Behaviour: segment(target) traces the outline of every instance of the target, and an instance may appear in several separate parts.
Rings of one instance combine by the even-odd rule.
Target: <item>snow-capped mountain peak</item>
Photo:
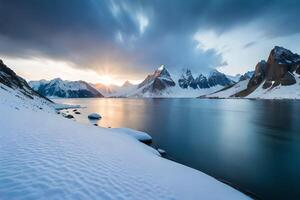
[[[275,62],[279,64],[289,64],[293,63],[300,62],[300,56],[298,54],[294,53],[289,50],[282,47],[276,46],[275,46],[271,52],[268,61],[272,62],[271,61]]]
[[[57,78],[50,81],[40,80],[42,81],[33,81],[29,82],[29,85],[36,91],[41,94],[45,96],[52,97],[73,98],[78,98],[99,97],[103,97],[103,95],[96,89],[94,87],[83,81],[65,81],[59,78]]]

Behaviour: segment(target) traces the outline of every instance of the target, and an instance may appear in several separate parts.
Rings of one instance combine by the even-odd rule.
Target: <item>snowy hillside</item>
[[[296,82],[296,83],[292,85],[286,86],[279,85],[268,89],[264,89],[262,84],[253,92],[246,97],[249,98],[268,99],[300,99],[300,78],[298,77],[299,75],[294,74]]]
[[[59,78],[57,78],[50,81],[43,80],[37,81],[33,81],[29,82],[29,85],[37,92],[42,95],[49,97],[74,98],[78,98],[99,97],[103,97],[103,95],[96,89],[87,83],[83,81],[64,81]]]
[[[212,98],[229,98],[234,96],[235,94],[240,92],[246,89],[249,81],[249,78],[248,80],[244,80],[239,82],[228,88],[222,89],[221,90],[211,94],[205,96],[205,97]]]
[[[112,129],[83,125],[56,114],[54,103],[36,94],[27,84],[24,80],[17,76],[1,62],[0,71],[0,139],[0,156],[1,160],[0,169],[0,199],[128,199],[132,200],[137,199],[187,199],[249,199],[245,195],[205,174],[193,169],[160,157],[157,151],[135,139],[138,132],[127,129]]]
[[[45,110],[48,112],[54,112],[53,107],[58,106],[48,99],[41,96],[33,90],[30,87],[25,80],[17,75],[10,69],[0,60],[0,104],[3,104],[17,110],[22,108],[26,108],[34,110]]]

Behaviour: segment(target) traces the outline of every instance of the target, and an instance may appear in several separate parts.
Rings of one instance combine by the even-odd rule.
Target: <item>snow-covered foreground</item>
[[[29,106],[12,106],[14,101],[3,101],[3,98],[8,98],[2,90],[0,105],[0,195],[0,199],[186,199],[247,199],[248,197],[228,186],[198,171],[162,158],[155,150],[127,134],[121,134],[122,129],[118,130],[83,125],[64,118],[54,112],[47,112],[43,109],[33,109]]]

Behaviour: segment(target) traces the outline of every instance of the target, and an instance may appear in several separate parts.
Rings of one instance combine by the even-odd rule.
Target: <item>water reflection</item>
[[[97,124],[106,127],[129,127],[150,133],[153,137],[155,146],[165,149],[170,157],[179,162],[197,169],[209,174],[237,185],[254,193],[264,199],[295,199],[300,196],[298,189],[300,184],[300,122],[300,101],[264,101],[242,100],[211,100],[189,99],[60,99],[61,103],[79,104],[87,108],[80,110],[81,115],[75,115],[76,120],[90,125],[87,115],[93,112],[98,112],[103,117]]]

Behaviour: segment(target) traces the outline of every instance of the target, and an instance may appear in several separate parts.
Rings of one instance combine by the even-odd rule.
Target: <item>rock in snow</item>
[[[88,115],[88,118],[91,119],[97,120],[101,119],[101,116],[97,113],[90,113],[92,114]]]

